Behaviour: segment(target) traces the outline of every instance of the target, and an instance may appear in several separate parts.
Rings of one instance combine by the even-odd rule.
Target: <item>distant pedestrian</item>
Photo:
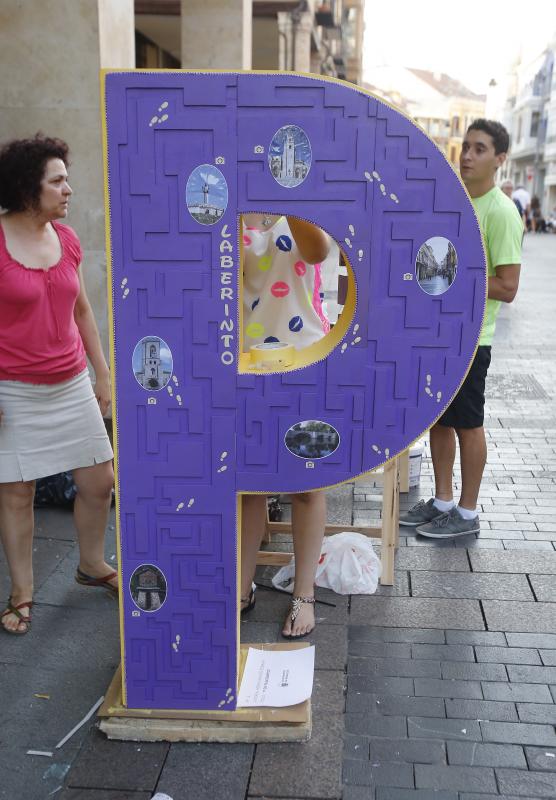
[[[110,403],[110,380],[93,313],[85,291],[81,269],[82,250],[76,232],[56,220],[66,217],[72,192],[67,176],[68,148],[66,142],[37,134],[34,138],[10,141],[0,149],[0,204],[5,211],[0,217],[0,533],[11,577],[11,592],[0,622],[7,633],[22,635],[30,630],[33,592],[33,499],[36,479],[72,469],[78,491],[74,513],[81,555],[75,579],[85,586],[103,586],[116,593],[118,575],[104,560],[104,538],[113,485],[112,452],[102,417]],[[94,367],[96,379],[94,391],[87,371],[86,353]]]
[[[521,208],[524,225],[526,230],[530,230],[531,226],[531,218],[530,214],[531,210],[531,194],[521,185],[520,185],[512,192],[512,199],[518,203]]]
[[[536,195],[531,200],[531,228],[533,232],[546,232],[546,222],[543,216],[540,201]]]
[[[522,224],[513,202],[495,183],[496,171],[506,160],[510,139],[505,128],[497,122],[479,118],[466,131],[460,158],[461,177],[469,192],[479,220],[485,243],[488,269],[488,297],[484,322],[475,358],[458,394],[430,432],[431,453],[435,478],[435,497],[426,502],[421,501],[399,520],[401,525],[416,527],[417,533],[433,539],[442,539],[480,532],[477,502],[487,454],[484,426],[484,392],[497,316],[502,302],[512,303],[518,288],[521,258]],[[456,437],[459,443],[462,481],[459,505],[455,505],[453,497],[453,469],[456,451]]]

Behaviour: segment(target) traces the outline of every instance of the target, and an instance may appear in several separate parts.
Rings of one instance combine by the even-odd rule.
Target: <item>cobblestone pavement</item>
[[[313,735],[309,744],[224,745],[108,742],[91,722],[50,758],[26,755],[27,749],[51,750],[106,690],[119,660],[116,604],[101,592],[82,589],[73,583],[76,553],[69,514],[39,512],[35,554],[37,574],[36,612],[31,636],[0,638],[2,728],[0,734],[1,798],[16,800],[148,800],[157,789],[175,799],[241,800],[245,798],[359,800],[513,800],[556,797],[556,418],[553,399],[556,389],[556,315],[553,302],[556,261],[556,235],[526,237],[522,285],[516,302],[501,311],[488,386],[487,422],[490,454],[480,497],[481,537],[431,543],[402,528],[394,588],[381,587],[375,596],[332,597],[336,606],[317,606],[318,624],[313,640],[317,647]],[[379,491],[368,480],[331,491],[329,515],[333,521],[363,523],[379,518]],[[240,628],[244,641],[276,640],[287,598],[261,589],[255,612]],[[433,492],[429,457],[423,463],[420,488],[403,497],[403,508]],[[114,553],[113,530],[109,531],[109,556]],[[0,582],[7,587],[4,564],[0,564]]]

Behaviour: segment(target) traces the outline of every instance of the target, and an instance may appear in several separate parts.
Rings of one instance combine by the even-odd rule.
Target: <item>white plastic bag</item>
[[[382,569],[382,565],[373,548],[370,538],[362,534],[351,532],[343,532],[324,538],[315,579],[316,585],[333,590],[339,594],[375,594]],[[290,562],[279,570],[273,577],[272,582],[275,588],[291,593],[293,589],[295,570],[295,561],[293,557]]]

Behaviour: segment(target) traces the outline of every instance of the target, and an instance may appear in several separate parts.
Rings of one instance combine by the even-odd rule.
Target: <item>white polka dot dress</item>
[[[280,217],[272,226],[262,230],[252,226],[245,219],[243,230],[243,298],[244,351],[248,351],[252,345],[268,342],[279,342],[293,345],[297,350],[306,347],[322,338],[331,329],[322,309],[320,296],[321,278],[321,264],[311,265],[302,259],[285,217]]]

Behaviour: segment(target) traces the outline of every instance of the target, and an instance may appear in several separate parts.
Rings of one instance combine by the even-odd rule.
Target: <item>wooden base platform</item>
[[[312,728],[311,701],[284,708],[240,708],[234,711],[209,712],[167,709],[129,709],[122,704],[122,684],[121,667],[118,667],[98,714],[100,718],[100,729],[109,739],[138,741],[237,742],[252,743],[275,742],[302,742],[310,740]],[[240,679],[249,647],[285,650],[310,646],[307,642],[292,643],[246,644],[241,646],[240,657]]]

